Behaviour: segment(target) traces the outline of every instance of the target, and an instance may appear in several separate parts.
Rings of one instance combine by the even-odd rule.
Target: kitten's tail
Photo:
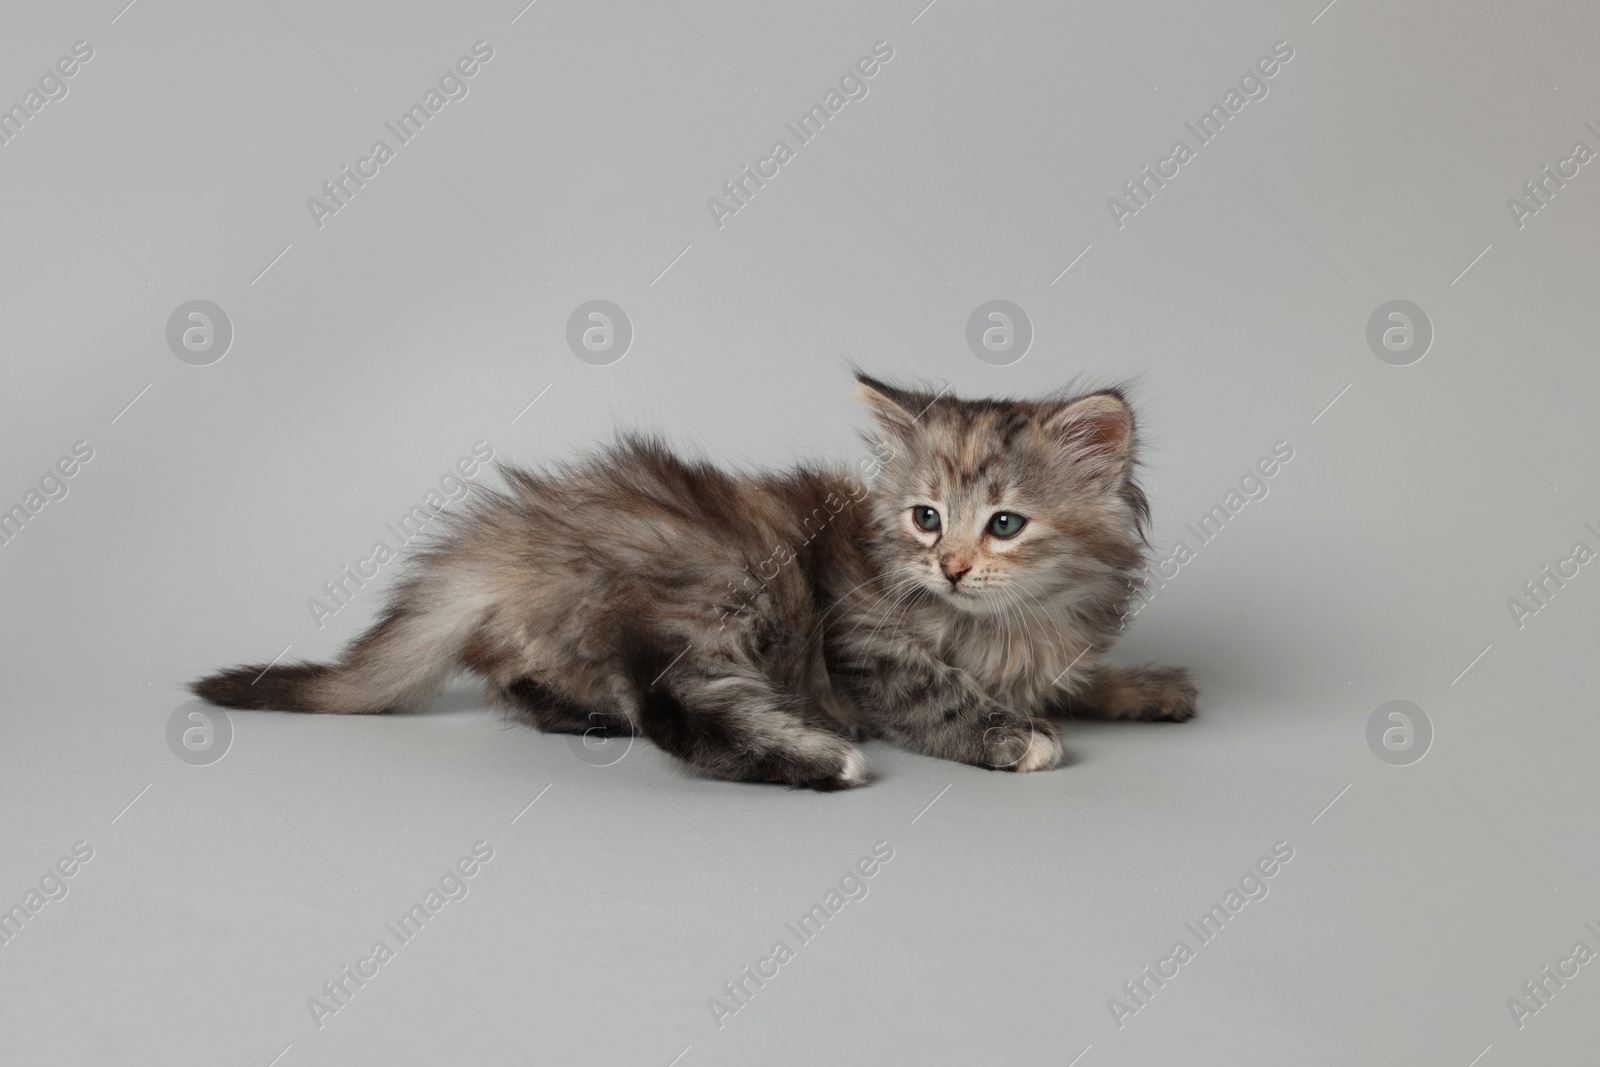
[[[336,663],[253,664],[229,668],[194,681],[190,691],[210,703],[231,708],[329,713],[380,713],[411,706],[434,694],[459,662],[478,624],[479,614],[462,597],[431,595],[414,587],[400,590],[380,620],[347,648]]]

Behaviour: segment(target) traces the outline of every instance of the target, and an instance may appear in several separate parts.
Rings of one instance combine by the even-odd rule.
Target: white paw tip
[[[1016,771],[1020,773],[1051,769],[1058,765],[1062,756],[1060,741],[1036,732],[1031,738],[1027,750],[1016,765]]]
[[[852,750],[845,755],[843,766],[840,772],[840,779],[852,785],[859,785],[867,782],[868,765],[864,756],[860,751]]]

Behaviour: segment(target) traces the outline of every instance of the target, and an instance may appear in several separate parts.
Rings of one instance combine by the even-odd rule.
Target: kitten
[[[677,457],[659,440],[631,435],[588,459],[537,472],[502,465],[507,491],[483,491],[397,583],[379,620],[332,664],[249,665],[225,670],[193,683],[196,695],[228,707],[340,713],[380,713],[423,701],[457,669],[481,675],[489,698],[550,732],[641,734],[704,774],[827,790],[866,783],[867,761],[850,739],[882,737],[921,753],[994,769],[1037,771],[1058,767],[1064,754],[1050,714],[1071,711],[1106,717],[1185,720],[1194,712],[1196,691],[1185,670],[1117,667],[1098,661],[1117,635],[1142,564],[1148,505],[1133,477],[1136,443],[1133,415],[1117,389],[1046,401],[968,400],[898,388],[859,373],[859,394],[875,418],[873,487],[842,469],[806,466],[784,473],[733,474]]]

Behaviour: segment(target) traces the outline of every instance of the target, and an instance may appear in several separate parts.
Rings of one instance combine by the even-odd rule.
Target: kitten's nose
[[[970,571],[971,567],[970,561],[959,559],[946,559],[941,562],[942,572],[951,583],[953,587],[957,586],[964,575]]]

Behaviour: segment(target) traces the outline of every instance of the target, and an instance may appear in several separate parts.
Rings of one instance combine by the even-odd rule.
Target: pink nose
[[[941,568],[943,573],[953,586],[957,585],[962,577],[971,570],[971,565],[969,561],[954,559],[948,559],[941,562]]]

